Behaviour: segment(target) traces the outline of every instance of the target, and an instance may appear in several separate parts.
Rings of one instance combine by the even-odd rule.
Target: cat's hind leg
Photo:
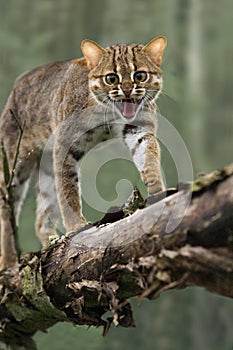
[[[9,160],[10,174],[14,171],[14,175],[10,189],[7,190],[6,180],[4,176],[2,157],[0,157],[0,186],[1,190],[0,201],[0,218],[1,240],[1,267],[2,269],[13,266],[17,261],[17,255],[19,255],[19,249],[17,235],[17,227],[21,208],[27,192],[31,176],[35,162],[35,156],[31,157],[17,158],[16,168],[12,170],[12,160],[14,156],[14,151],[8,148],[8,152],[7,156]],[[11,197],[9,194],[11,191]]]

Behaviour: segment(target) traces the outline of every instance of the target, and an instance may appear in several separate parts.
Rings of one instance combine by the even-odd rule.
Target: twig
[[[4,144],[2,140],[1,141],[1,151],[2,157],[3,169],[4,181],[6,185],[9,183],[10,177],[9,165],[7,156]]]
[[[12,185],[15,174],[16,166],[19,154],[19,150],[24,130],[25,124],[25,120],[22,127],[20,122],[12,110],[9,110],[16,123],[19,130],[19,135],[17,140],[15,153],[14,156],[13,163],[11,171],[10,170],[9,162],[7,154],[3,140],[2,139],[0,144],[2,157],[3,167],[4,182],[5,182],[7,194],[2,190],[4,189],[0,188],[0,192],[5,202],[8,206],[10,210],[10,221],[15,239],[15,245],[18,255],[20,254],[19,241],[18,242],[17,227],[15,218],[14,205],[14,198],[12,189]]]
[[[16,149],[14,157],[12,169],[9,180],[6,184],[7,184],[7,189],[11,188],[12,183],[14,178],[17,161],[19,155],[19,151],[20,145],[24,130],[26,122],[24,120],[23,127],[20,122],[12,110],[10,108],[10,112],[12,116],[15,120],[19,129],[19,134],[16,146]]]

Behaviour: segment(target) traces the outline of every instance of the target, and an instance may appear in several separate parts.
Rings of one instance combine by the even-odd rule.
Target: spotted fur
[[[55,224],[60,211],[67,232],[78,229],[86,223],[81,211],[79,174],[79,161],[92,147],[102,141],[116,136],[122,139],[130,150],[134,161],[140,172],[143,180],[147,185],[149,193],[157,192],[163,187],[160,169],[160,152],[156,137],[155,102],[162,88],[162,73],[160,66],[166,43],[165,37],[158,37],[146,45],[114,45],[104,49],[92,41],[86,40],[81,44],[84,58],[54,63],[38,68],[20,77],[15,83],[2,114],[0,121],[0,138],[4,143],[11,171],[19,132],[16,121],[12,116],[11,109],[21,123],[26,123],[14,176],[14,189],[15,213],[18,218],[32,172],[40,169],[41,185],[38,191],[36,231],[43,245],[48,242],[49,236],[56,235]],[[1,241],[1,250],[2,260],[6,262],[13,249],[13,237],[5,230],[4,201],[0,199]],[[47,160],[39,167],[40,158],[50,136],[54,135],[50,145],[42,155]],[[3,174],[2,161],[0,158],[0,187],[6,192]],[[56,196],[60,205],[56,207]]]

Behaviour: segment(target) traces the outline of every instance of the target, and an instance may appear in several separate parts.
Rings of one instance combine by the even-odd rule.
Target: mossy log
[[[190,286],[201,286],[214,293],[233,298],[233,164],[221,170],[214,172],[200,178],[182,190],[162,198],[158,196],[149,200],[144,208],[127,217],[112,223],[98,226],[87,227],[79,232],[75,232],[54,242],[47,248],[37,253],[24,255],[21,259],[19,266],[0,272],[1,292],[0,317],[1,326],[0,341],[10,345],[12,349],[17,349],[20,345],[26,349],[37,349],[31,338],[36,331],[44,330],[62,320],[80,325],[102,326],[105,335],[112,323],[126,327],[134,326],[132,311],[128,299],[134,296],[151,299],[156,298],[165,290]],[[122,216],[113,214],[106,216],[111,221]],[[174,226],[172,230],[167,228],[171,215]],[[184,214],[185,203],[191,194],[191,201]],[[104,314],[110,310],[113,316],[104,319]],[[177,211],[172,211],[178,199]]]

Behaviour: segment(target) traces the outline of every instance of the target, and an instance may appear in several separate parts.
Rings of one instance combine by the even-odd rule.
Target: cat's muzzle
[[[119,100],[115,104],[121,114],[125,119],[130,120],[134,119],[138,113],[141,108],[142,104],[142,100],[136,99],[129,98],[125,99]]]

